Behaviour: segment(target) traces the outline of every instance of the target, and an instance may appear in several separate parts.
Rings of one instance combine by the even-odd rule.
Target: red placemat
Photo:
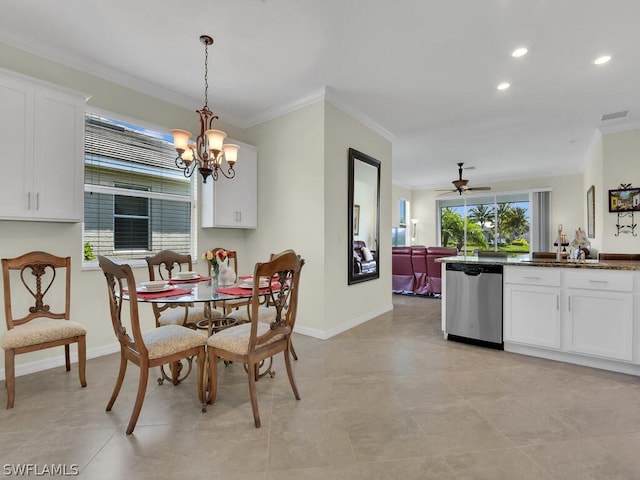
[[[145,300],[176,296],[187,295],[191,294],[191,290],[184,289],[180,288],[173,288],[165,291],[153,292],[137,292],[137,297]]]
[[[192,283],[196,283],[205,281],[209,281],[212,277],[204,276],[198,276],[198,277],[190,279],[180,280],[182,279],[171,279],[169,280],[169,284],[173,284]]]

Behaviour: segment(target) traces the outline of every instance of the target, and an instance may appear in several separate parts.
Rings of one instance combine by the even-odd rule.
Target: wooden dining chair
[[[2,259],[2,271],[4,286],[4,307],[7,330],[2,340],[2,347],[5,352],[5,381],[8,395],[7,402],[7,409],[13,408],[15,399],[15,355],[64,345],[66,370],[70,372],[70,344],[78,343],[78,367],[81,386],[86,388],[86,328],[80,324],[70,320],[71,257],[60,257],[41,251],[34,251],[18,257]],[[56,281],[59,275],[61,280]]]
[[[197,328],[197,323],[207,318],[205,307],[200,305],[196,306],[191,304],[152,303],[153,312],[156,320],[156,326],[171,325],[179,325],[195,329]],[[170,280],[176,272],[193,270],[193,265],[191,255],[178,253],[170,250],[164,250],[156,254],[145,258],[147,264],[149,276],[149,280]],[[211,309],[211,317],[216,317],[223,316],[221,312]]]
[[[206,357],[206,337],[194,330],[177,325],[164,325],[145,332],[141,331],[139,317],[135,278],[129,264],[118,265],[103,256],[98,256],[99,264],[104,273],[106,279],[110,313],[113,329],[120,345],[120,365],[118,377],[111,397],[105,411],[111,411],[122,386],[129,360],[140,368],[140,375],[137,394],[132,414],[126,430],[127,435],[131,434],[135,427],[144,401],[150,369],[157,366],[173,363],[186,358],[197,356],[198,371],[197,376],[197,392],[204,411],[205,408],[204,377]],[[128,292],[130,327],[130,334],[122,320],[123,302],[127,301],[123,293]]]
[[[276,316],[276,309],[270,304],[268,296],[263,298],[258,309],[258,321],[269,324],[273,322]],[[240,324],[249,322],[251,317],[251,301],[247,301],[245,308],[239,308],[226,314],[226,316],[235,320]],[[290,351],[295,361],[299,360],[293,344],[292,340],[290,340]],[[272,259],[277,255],[272,253],[269,258]]]
[[[206,403],[215,403],[217,392],[217,372],[218,356],[224,360],[246,364],[249,388],[255,427],[259,428],[261,424],[258,407],[256,387],[257,371],[261,363],[280,352],[284,353],[285,364],[290,385],[296,399],[300,398],[291,367],[290,352],[290,342],[296,319],[300,273],[305,261],[292,250],[286,250],[264,263],[257,263],[254,268],[251,322],[231,327],[209,337],[207,344],[209,371],[209,391]],[[259,321],[258,310],[260,306],[260,277],[272,278],[269,289],[269,300],[276,312],[274,320],[269,324]]]

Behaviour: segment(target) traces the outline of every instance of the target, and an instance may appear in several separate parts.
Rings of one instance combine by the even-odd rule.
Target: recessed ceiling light
[[[516,58],[521,57],[527,54],[528,50],[526,47],[521,47],[514,50],[511,55]]]
[[[499,90],[505,90],[509,88],[510,87],[510,83],[506,82],[503,82],[496,86],[496,88]]]
[[[592,63],[596,65],[600,65],[608,63],[611,59],[611,56],[607,55],[605,55],[595,59]]]

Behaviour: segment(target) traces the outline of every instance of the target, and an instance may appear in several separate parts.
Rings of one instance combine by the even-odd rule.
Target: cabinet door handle
[[[39,210],[39,192],[37,192],[36,195],[36,210]]]
[[[526,276],[523,278],[533,280],[538,280],[541,278],[537,276]]]
[[[557,310],[561,309],[560,308],[560,298],[558,294],[556,294],[557,306]]]
[[[568,311],[571,311],[571,296],[568,296]]]
[[[31,208],[31,192],[28,192],[27,197],[28,195],[28,204],[27,209],[30,210]]]
[[[242,212],[240,211],[238,211],[238,219],[240,223],[242,220]]]
[[[589,280],[590,284],[591,283],[606,284],[609,283],[608,281],[604,280]]]

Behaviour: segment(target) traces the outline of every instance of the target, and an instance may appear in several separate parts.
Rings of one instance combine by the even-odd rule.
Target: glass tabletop
[[[137,298],[139,302],[158,303],[186,303],[209,302],[221,301],[248,298],[252,296],[252,288],[244,288],[237,284],[227,287],[223,287],[216,285],[212,285],[211,280],[194,283],[177,283],[169,285],[166,290],[155,292],[149,292],[139,287],[137,289]],[[218,289],[227,289],[233,288],[233,294],[219,292]],[[125,292],[122,299],[129,300],[129,295]]]

